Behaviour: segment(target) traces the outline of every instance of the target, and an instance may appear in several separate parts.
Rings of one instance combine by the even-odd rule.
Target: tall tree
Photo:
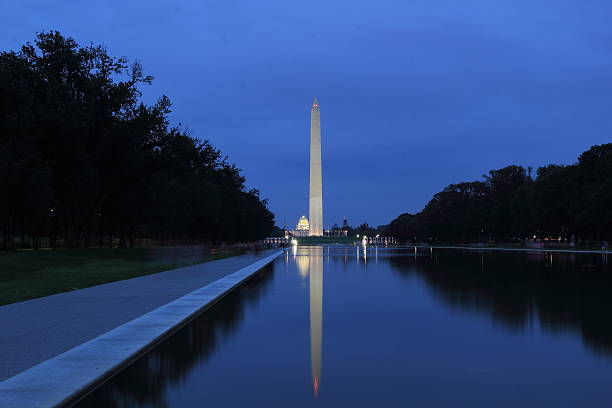
[[[273,216],[256,190],[247,190],[241,171],[206,140],[199,140],[180,130],[169,126],[170,100],[164,95],[150,107],[140,101],[140,85],[152,83],[152,77],[144,74],[140,63],[109,56],[103,46],[79,46],[74,40],[54,31],[37,35],[33,44],[27,43],[17,52],[0,52],[0,214],[3,248],[14,248],[16,236],[23,236],[21,245],[37,246],[44,235],[53,243],[59,238],[66,246],[89,246],[93,242],[113,244],[113,237],[119,238],[119,246],[132,246],[135,238],[154,238],[161,242],[216,242],[260,239],[273,231]]]

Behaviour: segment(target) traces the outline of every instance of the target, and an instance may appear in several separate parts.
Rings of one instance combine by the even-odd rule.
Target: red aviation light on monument
[[[317,98],[315,97],[312,105],[312,109],[317,109],[319,107]]]

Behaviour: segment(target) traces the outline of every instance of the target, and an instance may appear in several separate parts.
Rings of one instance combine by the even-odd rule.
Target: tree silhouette
[[[566,166],[550,165],[539,168],[534,178],[529,169],[514,165],[491,171],[480,181],[451,184],[432,198],[422,211],[415,215],[403,214],[391,222],[385,231],[403,240],[473,241],[497,240],[522,241],[533,236],[581,243],[596,242],[612,239],[612,215],[608,210],[612,205],[612,144],[594,146],[579,157],[576,164]]]
[[[2,232],[2,247],[8,249],[18,246],[37,248],[45,237],[54,247],[59,242],[68,247],[113,244],[114,236],[122,247],[133,245],[136,238],[155,239],[159,242],[226,242],[256,240],[272,233],[274,220],[265,200],[260,200],[258,190],[247,190],[239,170],[206,140],[199,140],[178,128],[169,126],[170,100],[164,95],[150,107],[140,101],[139,85],[151,84],[153,77],[144,74],[140,63],[109,56],[103,46],[80,46],[72,39],[54,31],[38,34],[33,44],[27,43],[17,52],[0,52],[0,192],[0,228]]]

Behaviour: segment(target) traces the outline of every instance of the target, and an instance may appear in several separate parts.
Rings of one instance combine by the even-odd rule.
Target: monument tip
[[[313,379],[313,386],[314,396],[315,398],[318,397],[319,389],[319,381],[318,377],[315,376]]]
[[[315,97],[313,102],[313,106],[318,106],[318,101],[317,97]]]

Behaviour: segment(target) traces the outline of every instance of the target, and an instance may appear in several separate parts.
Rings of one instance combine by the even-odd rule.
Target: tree
[[[126,58],[113,58],[100,46],[80,46],[72,39],[54,31],[38,34],[33,44],[28,43],[18,52],[0,52],[0,215],[3,248],[14,248],[17,235],[22,236],[21,245],[37,247],[44,235],[54,244],[59,236],[65,246],[89,246],[94,236],[101,246],[105,241],[112,246],[114,237],[118,237],[120,247],[133,246],[135,237],[154,238],[161,242],[229,242],[261,239],[273,231],[273,215],[256,189],[248,190],[239,169],[208,141],[194,138],[186,132],[169,126],[170,100],[164,95],[150,107],[140,101],[140,85],[151,84],[153,77],[144,74],[139,62],[129,63]]]
[[[612,216],[608,210],[612,205],[612,144],[594,146],[581,155],[576,164],[566,166],[550,165],[539,168],[534,179],[529,169],[514,165],[490,171],[479,181],[451,184],[432,198],[422,211],[415,215],[403,214],[391,222],[387,232],[403,240],[444,240],[457,241],[506,240],[521,241],[531,236],[569,240],[575,238],[583,242],[594,242],[610,239],[612,230]]]
[[[355,234],[361,237],[365,235],[366,236],[371,237],[376,235],[376,233],[375,229],[370,227],[367,223],[368,222],[364,222],[355,229]]]
[[[412,214],[408,213],[404,213],[392,221],[387,227],[384,233],[386,235],[392,236],[402,241],[411,241],[415,239],[418,233],[416,222],[416,216]]]

